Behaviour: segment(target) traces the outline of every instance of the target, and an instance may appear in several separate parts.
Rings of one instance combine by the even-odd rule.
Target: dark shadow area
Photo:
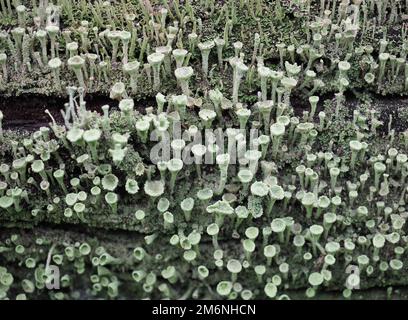
[[[51,120],[45,112],[47,108],[59,124],[63,122],[62,116],[60,110],[64,108],[64,104],[68,102],[68,97],[60,97],[32,94],[25,94],[20,96],[10,97],[0,97],[0,110],[4,113],[3,125],[3,129],[29,131],[34,131],[43,126],[47,126]],[[408,111],[405,112],[408,101],[408,97],[403,97],[395,95],[388,96],[372,95],[373,100],[372,106],[380,112],[380,118],[387,127],[390,114],[393,118],[392,127],[397,132],[402,132],[408,128]],[[118,101],[110,99],[109,96],[101,94],[89,94],[85,96],[86,106],[87,110],[96,111],[102,113],[101,107],[107,103],[112,109],[117,109]],[[295,115],[301,118],[304,111],[310,110],[310,105],[307,97],[296,95],[291,95],[291,101]],[[352,120],[353,110],[358,106],[359,102],[355,95],[350,92],[346,92],[346,105],[350,119]],[[144,108],[151,106],[156,106],[155,97],[145,97],[147,98],[135,101],[135,109],[142,113],[145,113]],[[315,121],[318,121],[318,113],[324,110],[324,101],[335,99],[334,95],[330,93],[321,94],[315,116]]]
[[[388,131],[388,124],[390,120],[390,116],[392,116],[392,123],[391,128],[395,130],[395,132],[402,132],[408,129],[408,96],[390,95],[384,96],[377,94],[371,94],[372,103],[369,107],[378,111],[379,113],[378,117],[383,123],[382,127]],[[293,95],[291,98],[291,103],[294,109],[294,114],[301,119],[303,115],[303,111],[310,111],[310,104],[307,97],[298,95]],[[353,111],[362,103],[352,91],[345,91],[345,107],[347,108],[346,119],[351,121],[353,118]],[[335,95],[332,93],[327,93],[323,94],[318,94],[320,98],[317,108],[314,119],[317,123],[319,121],[318,114],[320,111],[324,111],[324,104],[326,100],[332,100],[335,104]]]
[[[68,97],[64,98],[36,95],[31,95],[28,94],[19,96],[6,98],[2,97],[0,99],[0,110],[4,113],[3,128],[13,130],[35,131],[42,126],[47,126],[51,120],[49,116],[44,112],[47,108],[58,123],[63,123],[63,119],[60,110],[64,110],[64,104],[68,102]],[[109,98],[108,96],[98,95],[85,95],[86,107],[89,110],[96,111],[102,113],[101,107],[106,104],[112,107],[117,107],[118,102]]]
[[[392,115],[392,123],[391,128],[398,132],[402,132],[408,129],[408,97],[394,96],[376,96],[374,103],[381,111],[380,120],[383,121],[384,125],[387,126],[390,119],[390,115]]]

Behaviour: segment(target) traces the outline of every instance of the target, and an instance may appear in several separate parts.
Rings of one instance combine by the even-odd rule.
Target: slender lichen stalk
[[[232,100],[235,105],[238,101],[239,89],[241,81],[245,73],[248,71],[248,67],[238,58],[235,58],[235,57],[230,59],[230,63],[233,69],[233,85]]]

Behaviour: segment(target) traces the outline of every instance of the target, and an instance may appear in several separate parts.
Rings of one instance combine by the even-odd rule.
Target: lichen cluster
[[[0,112],[0,298],[18,299],[149,298],[239,299],[292,298],[292,293],[302,291],[302,297],[314,298],[326,290],[335,290],[338,297],[351,298],[366,289],[406,285],[408,235],[405,224],[407,217],[408,136],[406,116],[399,116],[399,123],[376,104],[380,94],[408,94],[408,38],[405,22],[408,10],[400,1],[267,1],[263,0],[219,1],[168,1],[112,2],[58,1],[54,4],[0,0],[2,31],[0,35],[1,91],[4,96],[30,92],[60,95],[67,93],[67,101],[62,110],[63,123],[59,123],[49,110],[50,125],[28,133],[1,129],[8,119]],[[87,108],[86,96],[100,92],[119,102],[118,109],[105,105],[95,112]],[[48,285],[54,281],[54,266],[60,271],[60,290],[49,290]],[[140,97],[151,97],[153,105],[139,105]]]

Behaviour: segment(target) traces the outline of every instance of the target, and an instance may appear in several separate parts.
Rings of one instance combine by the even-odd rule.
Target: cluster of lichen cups
[[[282,73],[255,64],[255,60],[273,55],[279,57],[281,70],[285,68],[283,61],[300,62],[306,66],[302,70],[293,66],[282,85],[287,89],[296,85],[292,79],[294,75],[300,79],[298,88],[310,95],[323,90],[337,90],[341,99],[344,91],[360,82],[365,83],[365,87],[382,92],[391,89],[386,86],[392,84],[396,92],[408,91],[408,74],[406,29],[401,27],[401,41],[395,42],[387,37],[387,30],[381,28],[381,22],[387,20],[390,24],[400,22],[396,3],[392,0],[383,5],[373,1],[368,5],[359,1],[351,2],[347,0],[329,5],[324,3],[319,15],[313,16],[309,1],[302,2],[298,10],[290,5],[287,11],[302,12],[313,17],[309,23],[303,16],[298,17],[304,34],[301,39],[292,39],[292,43],[280,42],[270,47],[265,45],[261,29],[253,36],[250,66],[238,60],[244,44],[239,40],[233,43],[234,27],[238,24],[236,3],[226,2],[219,12],[219,16],[214,23],[218,25],[227,11],[231,13],[231,18],[227,19],[222,36],[203,37],[203,21],[190,1],[183,4],[164,2],[164,6],[159,10],[154,18],[149,18],[148,8],[140,4],[134,6],[128,2],[127,14],[113,14],[117,8],[108,2],[91,4],[82,8],[82,17],[88,12],[90,19],[81,19],[78,27],[74,22],[72,1],[67,1],[59,6],[42,4],[30,6],[2,7],[2,15],[16,18],[12,29],[0,31],[1,88],[7,92],[10,78],[16,81],[23,75],[38,77],[48,74],[52,85],[51,91],[61,93],[67,85],[72,84],[72,76],[76,78],[78,85],[94,93],[103,90],[117,82],[122,82],[132,95],[146,91],[146,86],[158,91],[162,82],[175,72],[184,94],[189,94],[188,82],[194,72],[187,64],[201,64],[202,76],[207,77],[223,71],[230,63],[234,73],[232,102],[236,103],[240,83],[245,80],[252,86],[257,68],[264,100],[267,82],[272,82],[274,86],[273,95],[279,95]],[[253,19],[265,10],[262,1],[252,1],[239,2],[239,9],[246,5]],[[217,15],[216,2],[212,1],[203,5],[210,15]],[[60,28],[59,20],[68,15],[68,27]],[[275,8],[278,15],[285,14],[282,4]],[[235,51],[235,59],[226,59],[225,53]],[[111,25],[103,24],[104,15],[110,17]],[[383,30],[382,40],[378,41],[376,32]],[[171,60],[175,60],[177,70],[172,70]],[[355,81],[350,82],[350,74]]]
[[[315,147],[316,138],[336,119],[336,115],[317,124],[310,122],[309,111],[301,118],[294,116],[292,107],[278,97],[274,100],[261,100],[249,109],[238,102],[230,109],[217,111],[222,115],[228,112],[235,117],[236,129],[228,128],[228,139],[234,137],[245,142],[247,135],[237,136],[244,129],[257,128],[262,133],[249,150],[238,152],[238,165],[229,165],[230,157],[228,153],[216,154],[215,161],[219,169],[219,178],[216,189],[203,188],[176,204],[171,202],[177,189],[174,182],[184,165],[179,155],[186,145],[186,141],[173,141],[171,145],[174,157],[170,161],[157,163],[157,174],[152,165],[146,167],[140,159],[136,167],[121,166],[127,157],[137,159],[134,142],[149,145],[147,138],[154,128],[164,133],[185,111],[186,97],[177,105],[180,96],[165,97],[158,93],[158,109],[151,108],[143,115],[134,110],[134,102],[130,99],[121,99],[119,106],[120,112],[110,114],[106,106],[102,116],[87,110],[80,88],[78,104],[74,97],[75,88],[70,87],[70,100],[65,109],[65,127],[53,122],[50,128],[44,127],[21,141],[11,141],[10,155],[14,161],[0,164],[0,172],[2,176],[0,206],[12,218],[28,210],[33,215],[63,215],[68,222],[72,217],[85,222],[100,209],[107,210],[109,215],[122,215],[121,204],[134,203],[139,198],[149,199],[149,206],[134,212],[134,222],[142,225],[147,216],[157,221],[156,229],[143,248],[137,248],[134,254],[142,260],[141,252],[149,253],[150,244],[160,232],[169,237],[170,244],[182,250],[185,263],[197,270],[197,276],[204,279],[211,276],[212,266],[203,263],[200,254],[200,239],[208,237],[212,239],[216,269],[212,271],[216,276],[219,272],[225,276],[224,263],[232,278],[221,279],[216,287],[219,295],[233,297],[239,294],[243,298],[251,297],[254,292],[238,281],[240,272],[245,269],[248,278],[251,269],[258,280],[265,283],[265,296],[274,297],[302,277],[307,277],[310,286],[306,293],[311,298],[319,287],[329,286],[336,270],[342,269],[347,281],[354,284],[375,274],[383,274],[389,269],[398,272],[403,266],[402,257],[407,243],[403,228],[406,217],[406,177],[408,173],[407,155],[392,146],[395,138],[392,134],[384,152],[373,153],[364,137],[375,132],[374,124],[378,122],[373,112],[373,126],[368,127],[368,118],[356,112],[348,148],[350,157],[339,156],[333,150]],[[223,251],[219,235],[226,239],[239,237],[242,244],[241,255]],[[322,257],[324,262],[317,272],[301,272],[291,264],[306,263]],[[153,288],[146,270],[135,270],[132,274],[137,283],[141,283],[147,293]],[[162,276],[173,284],[177,281],[177,269],[171,264],[161,271]],[[203,216],[207,224],[203,229],[192,223],[187,229],[178,229],[176,221],[192,222]],[[286,152],[299,149],[303,154],[291,162],[291,168],[283,167]],[[190,148],[196,159],[201,158],[211,147],[195,144]],[[190,172],[200,178],[208,166],[197,160]],[[208,117],[202,118],[199,126],[190,126],[188,132],[200,131],[207,128]],[[76,164],[68,170],[63,159],[68,153]],[[347,266],[355,264],[360,271],[359,275],[346,273]],[[208,108],[216,114],[217,103],[209,99]],[[236,192],[226,192],[226,184],[235,184]],[[356,233],[357,227],[364,227],[365,233]],[[344,295],[349,296],[353,289],[345,288]],[[311,98],[310,112],[315,110],[314,102]],[[83,172],[77,176],[73,175],[73,169]],[[238,202],[237,197],[243,195],[245,200]],[[228,173],[232,171],[236,172],[236,178]],[[227,223],[235,227],[224,229]],[[168,108],[164,112],[163,100]],[[387,255],[391,247],[394,254]],[[221,95],[221,100],[229,100]],[[237,144],[238,148],[247,145]],[[125,192],[116,192],[124,188]]]
[[[344,122],[344,92],[350,86],[351,56],[362,63],[362,75],[368,85],[383,86],[384,80],[406,84],[407,74],[405,48],[395,60],[386,51],[387,41],[383,39],[378,60],[374,59],[372,47],[355,45],[356,18],[345,19],[347,6],[341,5],[339,13],[341,23],[332,23],[329,12],[323,11],[323,18],[311,23],[309,44],[299,46],[279,44],[280,65],[276,68],[266,64],[259,46],[259,35],[255,37],[254,59],[246,59],[241,41],[228,44],[226,37],[200,41],[197,34],[189,33],[189,46],[183,47],[178,24],[166,27],[166,11],[162,9],[160,21],[145,31],[165,45],[148,49],[149,35],[140,41],[141,53],[137,61],[130,52],[136,43],[131,31],[106,30],[94,35],[103,43],[105,60],[89,52],[83,55],[91,46],[88,22],[81,23],[81,43],[66,41],[69,58],[64,63],[55,55],[59,30],[49,27],[35,35],[43,49],[37,64],[48,65],[53,72],[55,88],[63,88],[59,70],[67,64],[76,77],[75,86],[67,87],[69,99],[63,112],[64,126],[54,122],[19,140],[1,127],[3,117],[0,112],[0,142],[9,142],[0,162],[0,208],[2,221],[48,221],[92,225],[97,217],[103,216],[113,225],[123,217],[127,220],[114,227],[142,232],[144,240],[136,240],[131,249],[117,255],[96,242],[57,243],[39,238],[25,247],[16,234],[1,242],[0,251],[7,257],[20,261],[24,276],[16,282],[8,266],[0,267],[0,298],[28,298],[46,290],[44,286],[52,280],[48,270],[51,263],[66,270],[61,279],[63,291],[51,294],[56,300],[70,297],[67,292],[75,286],[71,279],[86,274],[91,284],[88,292],[95,297],[121,298],[121,287],[130,288],[138,298],[204,298],[211,297],[231,299],[273,298],[288,299],[291,289],[304,288],[306,297],[313,298],[321,289],[340,288],[345,299],[351,297],[354,291],[376,285],[386,286],[405,272],[408,241],[404,226],[407,217],[408,133],[398,134],[390,128],[380,144],[376,132],[382,124],[376,111],[355,110],[349,124],[345,144],[336,149],[334,141],[324,142],[338,124]],[[119,101],[119,111],[111,111],[107,105],[102,107],[103,115],[87,110],[83,95],[97,82],[109,81],[111,67],[120,65],[126,79],[112,84],[109,96]],[[324,44],[333,41],[343,58],[332,62],[336,96],[335,105],[319,112],[315,122],[324,75],[316,72],[324,68]],[[197,75],[205,79],[211,79],[210,55],[217,56],[217,68],[232,76],[231,92],[214,86],[203,96],[195,96],[189,81]],[[181,121],[187,135],[170,141],[171,159],[151,164],[148,153],[157,142],[150,139],[152,132],[157,132],[159,141],[172,132],[173,126]],[[147,77],[156,95],[156,105],[139,112],[130,96],[138,91],[138,79]],[[28,66],[23,42],[32,39],[21,26],[3,39],[15,49],[14,67]],[[211,137],[206,144],[191,141],[195,135],[216,127],[223,128],[228,139],[223,152]],[[296,116],[290,98],[294,89],[304,90],[309,99],[302,116]],[[243,84],[260,87],[256,102],[250,105],[241,99]],[[170,94],[161,92],[164,80],[177,81],[179,90]],[[201,52],[200,68],[190,62],[190,57],[197,50]],[[187,151],[195,161],[185,165],[182,155]],[[21,293],[14,297],[7,294],[12,285]],[[185,281],[190,282],[185,293],[179,290]],[[260,134],[250,142],[250,132],[255,130]],[[236,149],[236,159],[232,158],[231,143]],[[50,57],[47,46],[47,35],[51,44]],[[34,249],[46,245],[41,254]],[[20,13],[19,24],[26,24]],[[204,157],[213,160],[211,164],[204,162]],[[360,5],[352,4],[357,13]]]

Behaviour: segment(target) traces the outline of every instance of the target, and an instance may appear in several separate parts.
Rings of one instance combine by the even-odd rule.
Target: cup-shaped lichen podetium
[[[376,189],[377,190],[379,189],[380,179],[381,175],[385,172],[387,168],[384,164],[380,162],[375,162],[373,166],[374,166],[374,186]]]
[[[125,189],[128,193],[132,195],[136,194],[139,190],[138,182],[135,179],[129,178],[126,180]]]
[[[146,194],[150,197],[150,201],[151,205],[153,205],[155,200],[156,199],[164,193],[164,182],[163,182],[160,180],[155,181],[153,180],[149,180],[145,182],[144,186],[144,190]]]
[[[210,90],[208,94],[209,97],[214,106],[214,109],[217,114],[217,116],[221,122],[223,119],[221,105],[222,102],[224,97],[223,96],[222,92],[218,89],[214,89],[216,90]]]
[[[54,79],[56,89],[59,90],[61,89],[60,74],[60,70],[62,63],[60,59],[58,58],[54,58],[50,60],[49,59],[48,65],[52,71]]]
[[[133,119],[134,113],[133,115],[134,107],[134,103],[133,99],[124,99],[119,102],[119,109],[123,115],[129,125],[131,125],[133,121]]]
[[[165,197],[161,197],[158,202],[157,205],[157,209],[160,213],[164,213],[165,212],[169,209],[170,205],[170,201],[166,198]]]
[[[236,259],[230,259],[227,263],[227,268],[228,270],[231,274],[231,280],[234,284],[236,282],[238,274],[242,271],[242,266],[241,262]]]
[[[193,32],[187,35],[189,44],[189,51],[193,53],[194,55],[196,44],[197,46],[198,37],[197,33]]]
[[[207,212],[215,215],[215,222],[220,228],[223,224],[226,216],[231,216],[234,212],[234,210],[229,203],[223,200],[219,200],[213,204],[208,206],[206,209]]]
[[[96,186],[93,186],[90,191],[91,195],[92,195],[91,199],[91,203],[95,205],[97,205],[99,204],[102,191],[100,187]]]
[[[47,34],[45,30],[38,30],[37,32],[36,30],[35,36],[39,41],[41,45],[41,54],[43,64],[48,62],[47,45]]]
[[[122,30],[124,31],[121,31],[119,36],[122,43],[122,63],[125,64],[128,62],[129,44],[131,37],[131,33],[128,31]]]
[[[324,229],[322,226],[315,224],[311,226],[310,225],[307,235],[307,239],[311,241],[313,254],[315,257],[317,254],[317,249],[319,245],[318,242],[320,238],[324,231]]]
[[[164,227],[166,230],[170,230],[172,227],[174,223],[174,216],[171,212],[167,211],[166,210],[163,214],[163,221]]]
[[[203,265],[201,265],[197,267],[197,272],[200,280],[203,280],[207,278],[209,274],[209,271],[207,267]]]
[[[246,125],[252,112],[251,111],[250,109],[244,108],[240,108],[235,111],[239,121],[241,131],[246,129]]]
[[[209,66],[208,68],[209,55],[211,50],[215,45],[214,41],[210,40],[210,41],[203,42],[198,44],[198,47],[201,52],[202,62],[202,70],[205,77],[207,77]]]
[[[13,169],[17,171],[20,179],[20,182],[24,184],[26,183],[26,177],[27,161],[26,157],[22,157],[13,161],[12,165]]]
[[[130,62],[124,64],[122,68],[124,72],[124,73],[128,75],[130,79],[130,85],[132,94],[134,94],[137,92],[137,88],[139,72],[140,64],[137,60]]]
[[[194,72],[192,67],[188,66],[186,67],[180,67],[176,69],[174,73],[177,80],[181,88],[184,95],[188,96],[190,95],[189,82],[190,78],[193,76]]]
[[[378,233],[373,237],[373,238],[372,242],[374,247],[373,255],[373,259],[375,259],[379,257],[379,253],[380,249],[384,247],[385,243],[385,238],[382,234]]]
[[[217,195],[221,194],[223,191],[225,187],[227,181],[228,175],[228,168],[230,161],[230,155],[228,154],[220,154],[216,156],[216,163],[217,163],[220,170],[220,177],[219,186],[216,192]]]
[[[207,226],[206,230],[207,234],[211,236],[212,238],[212,242],[215,249],[217,249],[219,248],[218,241],[219,225],[216,223],[211,223],[211,224]]]
[[[290,96],[292,91],[296,86],[298,82],[297,80],[291,77],[283,77],[280,81],[285,90],[284,93],[284,101],[285,105],[289,106],[291,105],[290,100]]]
[[[105,199],[106,203],[110,206],[111,209],[113,214],[117,214],[117,210],[118,196],[116,193],[112,192],[109,192],[105,194]]]
[[[10,32],[14,41],[14,50],[13,57],[14,55],[15,62],[18,66],[22,61],[23,41],[23,40],[26,36],[25,32],[25,28],[20,27],[16,27],[10,30]],[[9,40],[11,40],[10,37]]]
[[[191,219],[191,213],[194,207],[194,199],[190,197],[185,199],[180,203],[180,206],[184,214],[185,219],[188,223]]]
[[[161,271],[161,276],[172,284],[176,283],[177,281],[178,276],[178,272],[176,268],[175,267],[171,265]]]
[[[82,141],[84,130],[75,125],[67,132],[66,136],[67,140],[71,142],[72,144],[76,144],[82,146],[84,145],[83,140]]]
[[[61,189],[63,190],[66,195],[68,192],[64,182],[65,171],[62,169],[58,169],[53,172],[53,176],[56,180]]]
[[[178,159],[182,159],[182,150],[185,148],[186,144],[184,140],[182,139],[174,139],[171,143],[171,148],[173,153],[173,157]]]
[[[0,208],[7,210],[8,213],[12,214],[12,207],[14,203],[13,198],[8,196],[4,196],[0,197]]]
[[[249,209],[248,211],[247,207],[241,205],[241,206],[236,207],[235,210],[236,222],[234,228],[234,230],[237,230],[240,225],[241,225],[243,221],[248,218],[249,214]]]
[[[311,106],[311,109],[309,115],[309,120],[312,121],[315,114],[317,108],[317,104],[319,101],[319,97],[317,96],[310,96],[309,98],[309,102]]]
[[[305,145],[308,141],[310,137],[310,134],[314,127],[314,123],[308,122],[302,122],[296,125],[295,133],[299,133],[301,135],[299,143],[300,147],[301,146]]]
[[[250,239],[255,241],[255,240],[259,235],[259,228],[252,226],[247,228],[246,228],[245,232],[245,236]]]
[[[183,120],[185,116],[186,112],[186,108],[188,101],[188,97],[184,94],[180,95],[176,95],[172,96],[172,102],[180,118],[180,120]]]
[[[212,198],[214,194],[212,189],[208,188],[203,188],[198,191],[197,194],[196,193],[198,199],[202,202],[204,207],[207,207],[209,202]]]
[[[98,144],[102,134],[101,130],[96,128],[95,128],[84,131],[83,136],[84,141],[86,142],[88,146],[93,160],[97,162],[99,161],[98,150],[97,152],[98,146]]]
[[[112,159],[113,163],[117,166],[123,161],[127,153],[128,148],[126,147],[122,148],[120,144],[115,142],[113,150],[112,148],[108,149],[108,151]]]
[[[302,205],[305,207],[306,211],[306,217],[309,219],[311,219],[312,215],[313,207],[317,199],[316,198],[315,194],[311,192],[308,192],[304,194],[301,200]]]
[[[243,188],[242,191],[245,195],[247,193],[249,184],[252,180],[254,176],[254,175],[251,170],[244,168],[242,169],[240,169],[237,176],[241,183]]]
[[[313,287],[308,289],[312,289],[313,290],[309,290],[308,295],[313,297],[315,293],[315,290],[323,283],[324,279],[321,273],[319,272],[314,272],[310,274],[308,278],[308,283]]]
[[[104,266],[110,264],[118,264],[122,261],[118,258],[116,258],[111,255],[107,252],[103,252],[99,257],[99,261],[101,266]]]
[[[213,121],[216,117],[217,116],[215,111],[210,109],[201,109],[199,112],[199,116],[203,123],[203,127],[206,129],[210,129]]]
[[[278,98],[277,100],[277,93],[278,85],[281,79],[283,78],[284,74],[282,71],[272,71],[271,76],[272,88],[271,99],[274,103],[278,103],[280,102]]]
[[[261,83],[261,95],[262,101],[268,100],[267,99],[267,83],[269,78],[271,78],[272,74],[272,70],[269,68],[263,65],[259,65],[257,71],[260,77]]]
[[[176,63],[176,68],[180,68],[183,67],[184,61],[188,53],[188,51],[184,49],[181,49],[177,48],[179,49],[175,49],[172,51],[172,55]]]
[[[341,61],[338,63],[339,73],[339,78],[347,78],[347,73],[350,69],[351,68],[351,64],[347,61]]]
[[[272,110],[274,104],[272,100],[263,100],[265,101],[258,102],[257,105],[259,111],[262,116],[263,121],[264,125],[265,133],[269,134],[270,124],[270,118]]]
[[[250,190],[252,195],[259,198],[264,198],[268,195],[269,191],[269,186],[265,183],[261,181],[256,181],[251,185]]]
[[[160,92],[156,94],[156,102],[158,107],[157,110],[157,114],[159,114],[163,112],[164,110],[164,105],[167,101],[165,96],[161,93]]]
[[[330,176],[331,190],[334,192],[337,183],[337,179],[340,174],[340,169],[336,167],[331,167],[329,171]]]
[[[38,173],[44,181],[48,181],[48,178],[46,173],[45,170],[44,162],[41,160],[34,160],[31,165],[31,168],[32,172],[37,173]]]
[[[79,83],[80,87],[85,88],[85,84],[83,75],[82,70],[83,67],[85,63],[85,61],[82,57],[78,56],[74,56],[70,58],[69,58],[67,62],[68,66],[73,70],[76,76]]]
[[[326,196],[320,196],[317,202],[317,211],[315,215],[315,218],[320,218],[322,211],[328,209],[331,204],[331,200]]]
[[[267,135],[260,135],[257,140],[258,143],[261,148],[262,155],[262,159],[266,159],[265,158],[267,154],[271,138]]]
[[[127,145],[129,137],[129,133],[121,134],[117,132],[113,132],[111,136],[112,142],[114,146],[118,145],[119,147],[123,147]],[[127,105],[126,108],[128,107]],[[123,108],[122,111],[124,110]]]
[[[51,42],[50,50],[51,54],[51,58],[54,58],[56,55],[56,39],[58,32],[59,34],[60,29],[58,26],[54,25],[47,25],[45,29],[47,32],[50,38]]]
[[[276,285],[271,282],[270,282],[266,284],[264,288],[264,292],[267,297],[271,299],[273,299],[275,298],[277,294],[277,290],[278,290]]]
[[[168,76],[171,72],[171,54],[172,50],[171,46],[160,46],[155,48],[155,52],[158,53],[163,54],[164,58],[163,60],[164,64],[164,69],[167,75],[168,73]]]
[[[128,96],[126,91],[126,87],[124,83],[122,82],[116,82],[111,88],[109,94],[109,96],[111,99],[120,101],[124,98],[127,98]]]
[[[112,63],[116,63],[118,49],[120,40],[121,32],[121,31],[112,30],[107,32],[106,36],[109,40],[112,46],[112,52],[111,59]]]
[[[196,144],[192,146],[191,151],[193,153],[195,160],[196,169],[197,173],[199,179],[201,179],[201,168],[203,161],[203,157],[206,153],[207,149],[204,145],[198,144]]]
[[[161,53],[156,52],[151,54],[147,57],[147,59],[149,64],[153,70],[153,79],[154,77],[153,84],[153,90],[159,90],[161,85],[160,74],[161,65],[164,60],[165,56]]]
[[[275,123],[270,126],[270,134],[272,141],[272,156],[275,158],[277,155],[281,144],[282,138],[285,132],[285,127],[283,124],[279,123]]]
[[[301,70],[301,66],[297,65],[297,63],[294,63],[292,64],[287,61],[285,61],[285,69],[289,77],[293,77],[297,76],[300,72]]]
[[[79,252],[82,256],[86,256],[90,254],[91,253],[91,249],[92,249],[90,245],[86,242],[83,242],[79,247]]]
[[[335,213],[331,212],[328,212],[323,215],[323,222],[324,234],[324,238],[326,239],[331,228],[336,221],[337,220],[337,216]]]
[[[244,239],[242,242],[242,244],[246,260],[249,262],[251,261],[251,257],[256,248],[256,246],[255,242],[251,239]]]
[[[257,150],[247,150],[244,155],[245,159],[248,161],[249,165],[249,169],[252,173],[255,176],[258,170],[258,168],[259,160],[260,160],[262,156],[262,152],[261,152]]]
[[[232,100],[234,104],[238,103],[239,88],[242,79],[245,74],[249,69],[239,58],[234,57],[229,60],[229,62],[233,69],[233,85]]]
[[[366,82],[366,83],[370,85],[374,83],[375,79],[375,75],[373,73],[369,72],[365,74],[364,79]]]
[[[108,174],[107,174],[103,177],[101,182],[102,184],[103,189],[109,191],[113,191],[117,188],[119,181],[119,180],[114,174],[110,173]]]
[[[2,295],[5,295],[9,289],[9,287],[13,284],[14,280],[12,273],[6,271],[8,270],[4,267],[3,266],[0,275],[0,282],[2,286]]]
[[[218,65],[221,71],[223,70],[223,48],[224,48],[226,43],[224,39],[220,38],[216,38],[215,40],[214,38],[214,42],[216,46],[217,51]]]
[[[146,143],[148,138],[148,134],[150,127],[150,123],[149,119],[145,118],[139,118],[136,122],[136,129],[138,137],[140,138],[143,143]]]
[[[351,142],[350,140],[349,146],[352,154],[351,155],[350,167],[353,171],[355,166],[355,165],[358,154],[361,150],[362,149],[362,145],[360,141],[356,140],[352,140]]]
[[[271,223],[271,227],[272,231],[278,235],[278,238],[280,243],[284,243],[284,232],[286,228],[286,223],[284,219],[280,218],[274,218]]]
[[[177,158],[173,158],[167,162],[167,168],[169,171],[171,176],[170,177],[170,192],[173,193],[177,176],[178,172],[183,168],[183,162],[181,159]]]
[[[78,53],[78,47],[79,47],[77,42],[70,42],[66,44],[66,49],[69,53],[69,57],[72,57],[77,55]]]
[[[270,187],[269,194],[269,198],[266,211],[269,216],[271,215],[273,208],[274,205],[277,200],[283,200],[285,196],[285,193],[282,187],[278,185],[273,185]]]
[[[196,251],[191,249],[187,249],[189,250],[185,250],[183,254],[183,259],[189,263],[194,265],[195,263],[195,259],[196,259],[198,255]]]

